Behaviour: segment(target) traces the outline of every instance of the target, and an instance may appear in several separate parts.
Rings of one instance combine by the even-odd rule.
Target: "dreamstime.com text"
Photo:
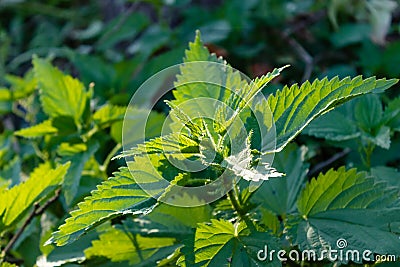
[[[395,262],[399,260],[396,255],[380,255],[374,254],[371,250],[367,250],[361,251],[357,250],[345,249],[348,245],[346,239],[341,238],[336,241],[337,249],[328,248],[317,253],[315,250],[304,250],[300,252],[296,250],[284,251],[286,250],[269,250],[267,245],[264,246],[264,249],[259,250],[257,254],[257,258],[261,261],[272,261],[276,258],[282,262],[285,262],[289,260],[294,261],[321,261],[325,259],[333,262],[337,261],[344,262]]]

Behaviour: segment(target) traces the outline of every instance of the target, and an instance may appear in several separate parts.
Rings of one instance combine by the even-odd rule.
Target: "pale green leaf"
[[[46,135],[49,135],[58,133],[58,129],[52,125],[52,120],[48,119],[50,120],[43,121],[43,122],[36,125],[19,130],[13,133],[15,135],[26,138],[35,138],[42,137]]]
[[[199,138],[199,137],[203,131],[203,130],[200,126],[196,125],[188,115],[181,109],[176,105],[169,101],[166,101],[166,103],[171,109],[170,114],[173,116],[181,123],[186,127],[195,138]]]
[[[9,74],[5,75],[5,79],[10,83],[11,87],[11,96],[13,100],[16,100],[24,98],[28,96],[32,93],[33,93],[37,86],[37,81],[34,75],[32,70],[28,70],[24,76],[25,77],[21,77]]]
[[[12,95],[11,91],[7,88],[0,88],[0,101],[12,101]]]
[[[52,118],[60,116],[68,116],[74,118],[75,122],[79,122],[86,106],[87,100],[87,93],[83,84],[78,80],[68,75],[63,74],[60,70],[52,66],[50,62],[46,60],[34,57],[33,62],[35,76],[38,82],[40,90],[40,98],[44,112]]]
[[[0,192],[0,208],[1,228],[10,226],[21,218],[25,213],[35,202],[48,195],[55,187],[61,183],[69,167],[69,162],[54,169],[53,169],[49,163],[44,163],[35,169],[31,174],[28,180],[8,190]]]
[[[126,114],[123,121],[118,121],[113,123],[111,127],[111,135],[116,142],[122,142],[122,132],[124,136],[123,141],[124,147],[131,148],[143,142],[147,139],[156,137],[160,135],[164,120],[165,120],[165,115],[154,111],[150,111],[145,109],[140,109],[136,108],[128,107]],[[146,129],[143,133],[142,129]]]
[[[299,87],[296,83],[290,87],[285,86],[284,88],[268,98],[268,103],[271,109],[275,121],[276,131],[276,149],[272,150],[277,152],[282,150],[284,146],[288,143],[314,119],[322,114],[343,103],[357,96],[377,91],[383,91],[397,83],[397,79],[388,80],[384,79],[377,80],[373,77],[364,80],[360,75],[352,79],[348,77],[341,80],[337,77],[330,80],[326,78],[319,80],[318,79],[311,83],[307,81]]]
[[[193,205],[198,205],[195,207],[187,207],[175,206],[164,203],[159,203],[150,213],[140,217],[141,218],[134,219],[135,224],[132,224],[128,229],[130,232],[139,234],[143,236],[160,237],[173,237],[179,240],[186,238],[190,235],[194,235],[194,230],[198,223],[210,220],[212,211],[211,207],[195,197],[189,196],[186,192],[182,195],[174,195],[174,197],[178,203],[189,203]]]
[[[166,238],[144,237],[137,235],[131,233],[125,229],[125,225],[121,226],[117,226],[109,229],[100,235],[100,239],[92,242],[92,247],[85,250],[85,255],[87,258],[100,257],[105,257],[114,262],[119,262],[124,261],[129,262],[129,266],[157,266],[157,262],[165,258],[174,253],[181,245],[174,244],[175,238]]]
[[[189,49],[185,51],[185,55],[184,62],[208,61],[219,62],[224,62],[221,58],[217,58],[215,54],[211,54],[208,50],[203,44],[201,40],[201,36],[200,31],[196,31],[196,34],[195,41],[189,43]]]
[[[78,153],[81,153],[87,151],[88,147],[87,144],[83,143],[69,144],[71,143],[64,142],[60,144],[57,149],[57,154],[60,156],[65,157],[72,156]]]
[[[78,263],[83,262],[86,258],[84,252],[85,249],[91,247],[93,240],[98,239],[99,235],[96,231],[92,231],[83,236],[78,240],[72,244],[61,247],[48,246],[44,246],[45,249],[49,249],[50,253],[46,253],[42,251],[43,255],[37,258],[36,263],[37,267],[44,267],[67,266],[72,263]],[[46,234],[44,237],[42,234],[42,238],[46,238],[50,237]],[[52,232],[46,232],[50,234]]]
[[[173,92],[175,99],[171,101],[174,105],[184,110],[191,118],[195,118],[199,114],[207,114],[215,111],[214,101],[191,101],[193,99],[206,98],[207,100],[214,99],[224,101],[230,98],[231,92],[247,85],[247,81],[243,80],[239,72],[235,71],[221,58],[217,58],[215,54],[211,54],[203,44],[200,37],[200,33],[197,32],[194,43],[189,43],[189,50],[185,50],[184,64],[180,66],[180,74],[177,75],[174,85],[176,89]],[[183,107],[179,105],[188,101],[191,103]]]
[[[0,266],[1,267],[17,267],[17,265],[6,262],[2,262]]]
[[[101,127],[106,127],[110,125],[115,122],[121,121],[123,120],[125,115],[126,107],[110,105],[111,104],[106,104],[99,109],[94,113],[93,118],[94,122]]]
[[[266,229],[270,230],[274,235],[279,236],[279,235],[282,230],[281,223],[279,220],[277,215],[272,212],[268,209],[263,208],[265,207],[260,206],[257,210],[257,214],[259,214],[261,218],[259,222],[258,223],[259,226],[266,227]]]
[[[268,245],[268,249],[278,249],[277,241],[269,234],[265,232],[250,233],[245,229],[243,225],[234,225],[228,221],[218,220],[211,220],[211,224],[203,223],[197,226],[195,240],[195,266],[281,266],[281,262],[275,258],[270,262],[267,255],[266,261],[260,261],[257,256],[260,250],[264,251],[265,245]]]
[[[198,143],[191,138],[184,134],[172,133],[172,134],[155,138],[138,145],[137,147],[123,152],[123,153],[115,158],[143,155],[156,154],[171,155],[180,154],[185,155],[188,157],[195,156],[199,157],[199,150]]]
[[[144,216],[154,222],[163,223],[167,225],[172,221],[176,221],[175,222],[190,228],[196,228],[197,224],[201,222],[208,221],[211,216],[211,207],[202,200],[198,200],[195,196],[191,196],[186,193],[182,195],[173,195],[182,203],[196,203],[196,206],[192,207],[186,207],[174,206],[163,203],[160,203],[149,215]],[[192,216],[187,216],[189,212]]]
[[[232,171],[235,175],[244,179],[248,181],[257,182],[265,180],[269,180],[269,178],[275,178],[283,176],[284,174],[279,172],[274,168],[270,166],[270,163],[264,161],[262,156],[258,159],[257,164],[254,165],[252,161],[252,156],[250,148],[250,139],[246,137],[246,140],[242,140],[238,139],[237,142],[245,144],[245,146],[242,151],[239,152],[226,158],[222,161],[221,166],[222,166]]]
[[[84,201],[78,204],[78,209],[71,212],[71,217],[67,219],[63,225],[59,227],[59,231],[53,233],[53,237],[47,243],[55,242],[58,245],[64,245],[72,242],[91,229],[107,220],[126,213],[139,214],[143,212],[155,204],[155,200],[145,192],[141,188],[136,182],[128,168],[121,168],[118,172],[114,173],[114,177],[110,178],[97,187],[97,190],[92,191],[91,196],[86,197]],[[135,159],[137,162],[132,163],[132,169],[135,169],[135,175],[140,175],[149,183],[153,182],[157,183],[159,176],[147,161],[141,162],[140,159]],[[157,187],[154,191],[161,194],[162,189]]]

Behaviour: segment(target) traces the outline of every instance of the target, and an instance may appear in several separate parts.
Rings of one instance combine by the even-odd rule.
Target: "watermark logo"
[[[348,244],[346,240],[347,239],[342,238],[339,238],[336,243],[337,248],[342,249],[347,247],[348,245]]]
[[[340,237],[336,242],[336,248],[329,247],[318,251],[314,250],[308,250],[308,249],[300,251],[296,250],[289,250],[291,251],[269,249],[268,245],[265,245],[264,248],[259,250],[257,254],[258,260],[263,261],[271,262],[277,259],[282,262],[291,261],[322,261],[326,259],[332,262],[354,262],[358,263],[363,262],[396,262],[397,258],[396,255],[381,255],[375,254],[370,250],[364,250],[362,251],[354,249],[346,249],[349,245],[346,239]]]

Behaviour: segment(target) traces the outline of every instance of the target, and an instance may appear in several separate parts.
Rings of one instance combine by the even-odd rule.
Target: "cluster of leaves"
[[[32,70],[23,77],[9,75],[5,78],[10,82],[11,88],[0,88],[1,99],[13,103],[13,109],[31,126],[12,132],[5,132],[1,139],[0,182],[1,194],[1,219],[0,228],[3,243],[9,241],[23,256],[26,265],[33,265],[38,255],[47,250],[41,245],[40,250],[37,244],[43,244],[51,232],[55,219],[77,203],[102,181],[108,179],[111,159],[121,147],[121,125],[127,108],[109,103],[103,105],[93,104],[93,86],[89,85],[88,90],[79,80],[64,74],[47,60],[34,57]],[[62,196],[54,211],[59,211],[43,220],[34,219],[31,238],[35,248],[28,256],[22,243],[16,244],[9,240],[9,234],[20,227],[25,228],[21,221],[32,207],[34,208],[30,215],[37,216],[38,211],[54,194],[55,188],[61,186]],[[164,116],[155,112],[151,112],[150,120],[154,125],[146,131],[150,138],[160,134],[161,125],[156,125]],[[132,122],[133,126],[142,124],[147,112],[136,108],[137,120]],[[7,260],[7,252],[11,247],[6,246],[2,256]],[[26,242],[30,239],[29,232],[20,241]],[[30,173],[29,178],[21,176],[22,172]],[[100,143],[108,145],[100,147]]]
[[[349,244],[346,250],[370,250],[374,253],[400,256],[400,225],[399,184],[394,184],[386,169],[377,168],[367,173],[343,167],[326,172],[307,182],[306,177],[308,166],[303,148],[288,143],[314,119],[356,96],[385,90],[395,84],[397,80],[367,78],[324,79],[285,87],[261,101],[252,97],[283,70],[278,69],[249,83],[243,80],[235,70],[217,74],[227,81],[233,81],[234,94],[223,88],[190,83],[205,75],[204,70],[192,71],[190,63],[182,66],[175,85],[174,98],[169,104],[176,121],[184,125],[184,131],[149,140],[131,151],[125,151],[124,156],[134,156],[128,163],[129,168],[122,167],[83,200],[60,227],[49,237],[55,222],[64,220],[49,210],[40,223],[46,230],[42,231],[42,255],[37,262],[38,266],[67,264],[72,262],[88,264],[109,264],[106,259],[123,265],[144,266],[156,265],[205,266],[237,265],[242,266],[282,266],[277,258],[263,263],[256,255],[267,245],[271,249],[314,250],[318,253],[329,248],[335,248],[337,238],[345,238]],[[60,204],[67,207],[79,201],[79,184],[88,180],[98,181],[93,177],[104,177],[110,157],[101,165],[95,155],[99,142],[107,142],[105,130],[109,130],[117,148],[120,141],[112,133],[126,109],[106,104],[94,112],[90,104],[92,88],[86,89],[78,80],[63,74],[44,59],[33,58],[33,75],[39,89],[39,100],[45,117],[42,122],[15,132],[17,136],[28,138],[28,144],[41,154],[45,163],[35,169],[26,182],[10,187],[3,184],[1,213],[3,237],[13,229],[18,229],[28,209],[47,200],[52,188],[61,184],[63,198]],[[213,123],[192,116],[190,109],[181,108],[180,104],[192,98],[213,96],[231,107],[245,123],[246,130],[243,151],[234,155],[225,141],[233,126],[229,117]],[[136,183],[137,179],[155,184],[162,177],[182,186],[205,185],[216,179],[222,172],[234,188],[226,196],[207,205],[208,192],[203,196],[193,196],[186,194],[174,194],[174,198],[184,202],[196,203],[198,207],[178,207],[163,203],[168,197],[169,188],[152,188],[158,199],[151,196]],[[258,151],[262,145],[259,138],[253,138],[255,115],[264,116],[262,127],[271,128],[270,115],[264,109],[270,107],[276,130],[276,147]],[[226,64],[222,59],[210,54],[197,36],[195,42],[191,43],[185,55],[185,63],[203,61]],[[201,172],[183,172],[169,163],[168,158],[178,152],[184,152],[184,157],[198,157],[207,168]],[[274,165],[263,169],[254,168],[255,162],[261,162],[263,156],[277,151]],[[250,182],[268,179],[255,190],[249,191]],[[392,122],[398,113],[388,107]],[[286,177],[270,178],[280,176],[274,169],[286,173]],[[249,112],[249,106],[255,106],[254,112]],[[52,243],[65,247],[46,246]],[[158,121],[162,123],[162,118],[155,116]],[[160,150],[160,144],[168,148]],[[160,135],[153,133],[148,138]]]

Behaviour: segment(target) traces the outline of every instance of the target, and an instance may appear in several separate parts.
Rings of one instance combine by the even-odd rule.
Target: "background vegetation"
[[[103,181],[124,164],[124,160],[111,160],[121,149],[121,119],[129,100],[137,88],[150,76],[168,66],[181,63],[188,42],[193,40],[196,28],[201,30],[203,40],[210,51],[222,56],[233,66],[254,78],[287,64],[292,66],[263,90],[266,95],[285,85],[327,76],[352,77],[359,75],[392,78],[400,78],[400,2],[390,0],[282,0],[216,1],[202,0],[128,1],[120,0],[80,1],[48,0],[44,1],[0,0],[0,189],[11,188],[30,177],[38,180],[52,173],[52,180],[46,185],[51,190],[45,194],[33,192],[22,218],[9,218],[9,228],[5,231],[0,223],[0,245],[3,259],[18,265],[32,266],[45,254],[47,261],[67,263],[87,260],[86,264],[109,264],[107,256],[90,258],[90,252],[83,253],[99,235],[93,231],[74,246],[63,250],[43,245],[76,205]],[[398,86],[382,94],[366,96],[348,103],[314,122],[295,141],[297,149],[301,150],[304,163],[308,165],[307,179],[342,165],[390,177],[388,183],[399,191],[400,175],[397,170],[400,166],[400,101]],[[78,113],[59,114],[50,107],[42,107],[37,85],[50,88],[55,82],[51,77],[38,81],[31,70],[34,55],[39,56],[33,64],[45,73],[51,69],[48,62],[38,58],[47,58],[62,71],[76,77],[88,88],[89,106],[82,106]],[[20,130],[45,121],[48,116],[54,119],[44,132],[25,132]],[[166,114],[169,108],[160,102],[153,114],[155,118]],[[58,179],[64,174],[70,182],[54,194]],[[4,212],[1,205],[14,198],[6,199],[4,194],[0,202],[0,216]],[[62,74],[54,71],[54,80],[63,79]],[[71,160],[70,171],[65,175],[66,164]],[[51,161],[53,166],[42,163]]]

